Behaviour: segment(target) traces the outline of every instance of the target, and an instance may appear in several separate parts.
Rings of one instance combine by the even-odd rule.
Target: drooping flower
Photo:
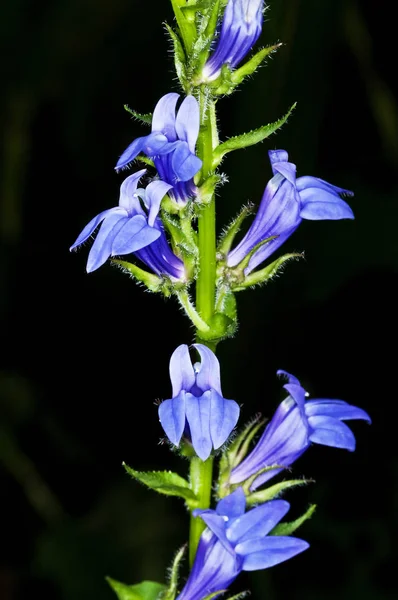
[[[207,526],[200,539],[194,563],[187,581],[177,600],[200,600],[218,591],[225,591],[241,572],[266,569],[289,559],[307,549],[309,545],[306,541],[290,536],[268,536],[270,532],[286,514],[291,506],[285,500],[272,500],[254,508],[245,513],[245,495],[242,488],[237,488],[233,493],[218,502],[216,509],[194,510],[193,514],[202,518]]]
[[[343,421],[355,419],[360,419],[371,423],[371,419],[365,411],[342,400],[328,399],[306,400],[307,392],[301,385],[298,379],[284,371],[280,370],[276,374],[286,377],[289,381],[283,386],[289,395],[279,406],[255,447],[238,466],[232,469],[229,479],[230,484],[239,484],[266,467],[277,465],[288,467],[296,460],[314,443],[354,451],[356,442],[354,435],[350,429]],[[281,471],[280,467],[262,473],[255,479],[250,488],[253,491]]]
[[[172,186],[169,193],[179,204],[186,204],[187,200],[196,194],[196,187],[193,181],[193,176],[201,169],[202,161],[195,155],[195,147],[199,132],[199,108],[198,103],[194,96],[189,95],[183,100],[176,114],[176,105],[179,97],[178,93],[168,93],[159,100],[153,112],[152,125],[152,132],[148,135],[135,139],[120,156],[115,168],[119,170],[127,166],[142,152],[154,161],[155,166],[161,179]]]
[[[239,64],[254,45],[261,33],[263,20],[263,0],[229,0],[223,15],[220,33],[215,51],[207,61],[202,71],[202,81],[211,81],[216,79],[220,75],[223,65],[227,65],[231,68],[235,68]]]
[[[239,264],[249,253],[259,243],[272,237],[277,236],[259,248],[252,256],[244,272],[248,274],[266,259],[290,237],[304,219],[313,220],[329,220],[350,219],[354,218],[353,212],[346,202],[342,199],[340,195],[353,196],[352,192],[328,183],[321,179],[309,176],[300,177],[296,179],[296,166],[288,160],[288,153],[283,150],[268,151],[274,177],[267,183],[258,211],[250,228],[239,244],[228,254],[227,265],[233,267]]]
[[[137,189],[139,179],[146,173],[145,169],[133,174],[125,179],[121,185],[119,203],[117,207],[105,210],[91,220],[82,231],[70,249],[72,250],[84,243],[100,225],[96,238],[89,253],[87,264],[87,272],[91,272],[103,265],[110,256],[123,255],[134,253],[152,268],[156,265],[154,258],[148,262],[145,258],[153,255],[157,258],[157,268],[153,268],[157,274],[164,274],[179,278],[183,276],[184,270],[182,261],[174,255],[168,245],[162,225],[158,215],[161,201],[172,186],[161,180],[152,181],[145,189]],[[142,208],[140,198],[146,209]],[[159,268],[165,269],[159,273]]]
[[[233,400],[225,399],[222,394],[220,382],[220,368],[218,360],[212,351],[202,344],[193,344],[200,356],[202,362],[192,365],[188,345],[180,345],[173,353],[170,360],[170,374],[173,397],[162,402],[159,407],[159,416],[161,424],[171,443],[178,446],[183,435],[190,440],[197,455],[204,461],[208,458],[213,448],[218,449],[224,444],[237,422],[240,410],[238,404]]]

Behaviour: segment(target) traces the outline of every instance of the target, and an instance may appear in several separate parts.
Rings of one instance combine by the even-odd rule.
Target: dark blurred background
[[[39,597],[43,600],[111,600],[114,596],[104,579],[107,575],[130,584],[146,579],[162,580],[176,550],[186,541],[188,518],[180,500],[156,495],[130,480],[122,468],[122,460],[136,469],[174,469],[185,475],[187,464],[159,442],[162,434],[157,418],[156,399],[169,397],[168,359],[178,344],[193,342],[193,331],[175,302],[148,293],[109,264],[88,276],[85,271],[88,247],[70,255],[68,248],[86,223],[100,211],[116,205],[122,177],[112,169],[119,155],[132,139],[147,132],[122,109],[125,102],[140,112],[150,112],[162,94],[178,89],[163,21],[172,22],[170,2],[126,0],[3,0],[0,27],[2,65],[1,124],[0,306],[1,310],[0,415],[0,600]],[[263,144],[228,156],[222,167],[231,182],[220,190],[217,215],[219,231],[248,199],[258,203],[270,174],[267,153],[269,148],[286,148],[300,175],[314,175],[356,192],[351,202],[356,221],[304,223],[285,246],[285,250],[305,251],[305,260],[288,265],[283,275],[265,287],[238,296],[240,328],[235,338],[219,345],[223,393],[242,404],[242,423],[258,412],[270,416],[283,395],[275,373],[279,367],[295,374],[313,396],[340,398],[367,409],[374,423],[352,422],[357,439],[356,453],[315,446],[295,465],[294,475],[312,477],[317,483],[288,494],[293,519],[312,502],[319,505],[314,517],[298,533],[312,544],[310,550],[289,562],[258,574],[242,575],[231,591],[252,588],[252,599],[388,599],[398,597],[395,580],[398,492],[395,409],[398,255],[396,224],[398,216],[398,120],[396,66],[396,24],[387,0],[273,0],[258,44],[285,43],[279,52],[238,93],[219,102],[221,136],[225,138],[278,119],[295,100],[299,105],[286,126]]]

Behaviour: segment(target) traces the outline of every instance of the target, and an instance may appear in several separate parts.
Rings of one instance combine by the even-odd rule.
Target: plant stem
[[[210,201],[201,207],[198,217],[199,270],[196,285],[196,306],[201,319],[211,326],[211,319],[214,313],[215,305],[216,277],[216,243],[215,200],[213,191]],[[199,98],[200,114],[200,132],[198,140],[198,154],[203,162],[200,184],[204,182],[213,172],[213,150],[218,144],[218,137],[216,124],[215,103],[207,95],[206,91],[201,89]],[[195,456],[191,459],[190,474],[191,486],[198,499],[198,506],[203,509],[210,507],[213,472],[213,458],[211,457],[204,461]],[[190,523],[189,556],[191,566],[192,566],[201,534],[205,528],[204,522],[191,514]],[[200,340],[200,330],[197,330],[197,340],[214,350],[216,345],[209,341]]]
[[[190,476],[191,488],[198,498],[198,503],[200,508],[205,508],[210,507],[213,470],[213,456],[204,461],[197,457],[192,457],[190,465]],[[199,517],[193,517],[191,513],[190,523],[189,562],[192,567],[200,537],[205,527],[203,520]]]

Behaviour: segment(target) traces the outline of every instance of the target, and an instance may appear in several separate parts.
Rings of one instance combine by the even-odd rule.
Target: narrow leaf
[[[126,104],[125,103],[124,108],[124,109],[133,116],[133,118],[143,123],[143,124],[150,125],[152,124],[152,113],[139,113],[136,111],[132,109]]]
[[[261,142],[272,134],[285,123],[295,107],[297,103],[294,103],[287,113],[282,118],[275,122],[264,126],[247,133],[232,137],[214,149],[213,168],[214,169],[220,164],[223,158],[227,153],[235,150],[242,149]]]
[[[174,472],[168,471],[138,472],[134,470],[123,463],[123,465],[128,474],[141,483],[161,494],[181,497],[187,501],[192,502],[196,501],[196,496],[190,488],[189,482]]]
[[[187,78],[186,73],[186,58],[185,53],[183,47],[179,38],[170,26],[166,22],[165,26],[171,38],[173,43],[174,53],[174,62],[177,76],[182,86],[184,87]]]

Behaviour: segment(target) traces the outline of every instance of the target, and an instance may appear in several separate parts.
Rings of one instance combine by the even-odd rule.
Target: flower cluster
[[[191,460],[189,480],[170,471],[142,473],[126,467],[133,477],[159,493],[182,497],[190,513],[190,557],[192,569],[176,600],[209,600],[225,591],[241,572],[269,568],[302,553],[310,544],[290,535],[310,514],[289,523],[280,523],[289,510],[289,502],[274,497],[295,481],[258,489],[296,461],[313,443],[354,451],[356,438],[344,421],[356,419],[372,422],[366,411],[337,399],[310,399],[297,378],[283,370],[277,373],[288,380],[283,386],[287,394],[251,451],[251,442],[261,425],[253,422],[239,434],[235,432],[240,413],[239,403],[222,394],[219,362],[212,349],[237,330],[236,292],[266,280],[276,262],[256,271],[295,231],[303,221],[354,219],[353,211],[344,199],[354,194],[314,176],[296,176],[296,165],[290,162],[286,149],[268,151],[272,174],[250,226],[237,245],[233,242],[248,211],[243,209],[216,246],[215,186],[226,179],[216,171],[225,153],[260,142],[276,129],[269,126],[219,142],[216,113],[217,97],[231,92],[248,75],[252,74],[272,47],[262,49],[237,70],[262,33],[264,0],[224,0],[220,2],[172,1],[178,27],[176,31],[167,26],[174,45],[176,70],[186,97],[174,92],[165,94],[156,104],[151,120],[141,115],[143,121],[152,123],[150,134],[136,138],[119,157],[115,169],[118,174],[138,160],[157,171],[151,177],[145,168],[127,176],[121,184],[118,206],[102,211],[85,226],[70,249],[75,249],[97,234],[88,255],[87,272],[95,271],[109,259],[120,263],[151,290],[175,295],[196,329],[196,344],[179,344],[169,360],[172,395],[158,405],[159,422],[172,447]],[[177,564],[172,570],[171,585],[164,598],[176,599]],[[220,458],[218,482],[212,485],[213,458]],[[132,255],[148,272],[117,257]],[[138,598],[156,597],[144,587],[134,595]],[[210,508],[212,491],[218,500],[215,510]],[[193,286],[196,294],[196,306],[190,295]],[[273,126],[285,123],[286,116]]]

